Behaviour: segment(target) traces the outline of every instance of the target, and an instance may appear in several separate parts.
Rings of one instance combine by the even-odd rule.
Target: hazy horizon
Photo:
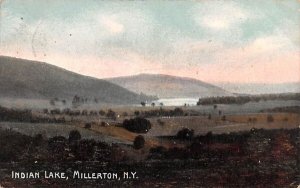
[[[217,85],[221,83],[250,84],[281,84],[295,82],[300,82],[300,21],[300,2],[295,0],[279,1],[274,0],[266,1],[174,1],[153,1],[149,2],[135,1],[62,1],[17,1],[0,1],[0,55],[45,62],[76,73],[101,79],[106,78],[144,74],[162,74],[192,78]]]

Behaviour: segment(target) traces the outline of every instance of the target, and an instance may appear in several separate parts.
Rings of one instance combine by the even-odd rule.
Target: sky
[[[46,62],[80,74],[101,78],[133,75],[143,73],[162,74],[189,77],[212,83],[275,83],[300,82],[300,0],[253,0],[249,1],[243,0],[232,1],[228,0],[170,1],[163,0],[141,1],[133,1],[59,0],[0,0],[0,55],[15,57]]]

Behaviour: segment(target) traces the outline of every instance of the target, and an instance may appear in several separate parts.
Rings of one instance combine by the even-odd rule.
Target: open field
[[[33,136],[37,134],[41,134],[48,138],[50,138],[56,136],[62,136],[67,137],[70,131],[73,130],[77,130],[81,132],[82,138],[87,139],[92,139],[109,143],[126,143],[126,140],[116,138],[111,136],[104,133],[96,132],[86,129],[71,125],[65,124],[54,124],[34,123],[30,123],[8,122],[0,122],[0,128],[3,129],[10,129],[14,131],[16,131],[26,135]]]
[[[220,104],[215,107],[213,105],[201,106],[194,106],[178,107],[184,111],[185,116],[164,116],[146,117],[150,120],[152,127],[148,133],[143,135],[151,141],[152,145],[157,145],[158,143],[155,137],[160,136],[175,136],[177,132],[183,128],[193,129],[196,134],[206,134],[207,132],[218,133],[225,133],[249,130],[252,128],[277,129],[290,129],[298,127],[300,123],[300,114],[279,112],[262,113],[263,110],[281,107],[300,106],[300,101],[280,101],[269,101],[251,102],[239,105],[233,104]],[[88,114],[91,110],[97,113],[100,109],[106,112],[111,108],[116,114],[116,119],[112,119],[101,115],[79,115],[73,116],[65,114],[59,114],[55,115],[43,113],[43,109],[59,109],[62,111],[69,106],[58,105],[54,107],[50,105],[44,105],[48,102],[44,100],[24,100],[23,103],[19,101],[17,100],[13,103],[2,103],[1,105],[7,106],[11,105],[18,109],[18,104],[22,105],[21,109],[35,106],[32,109],[32,114],[37,117],[57,119],[63,118],[66,123],[40,123],[20,122],[16,123],[4,122],[0,122],[0,127],[5,128],[11,128],[25,134],[32,135],[41,133],[45,134],[49,137],[60,135],[66,136],[72,129],[77,129],[81,131],[84,138],[91,138],[106,141],[109,143],[123,143],[130,144],[138,134],[126,130],[120,126],[125,119],[137,117],[135,112],[143,113],[149,111],[158,111],[162,108],[164,110],[172,110],[176,107],[166,106],[160,107],[122,106],[88,105],[82,105],[74,110],[81,112],[86,110]],[[85,124],[90,122],[94,122],[90,130],[84,128]],[[270,122],[267,121],[267,115],[272,115],[274,120]],[[101,122],[106,122],[110,126],[100,126]],[[211,118],[207,118],[210,114]]]
[[[57,169],[69,172],[79,169],[86,172],[90,172],[106,170],[120,172],[131,170],[137,172],[140,178],[136,180],[111,181],[107,180],[96,181],[92,180],[68,180],[68,186],[83,186],[89,187],[102,186],[114,186],[131,187],[135,185],[143,187],[168,186],[172,187],[217,186],[229,186],[238,187],[275,185],[281,187],[292,186],[300,183],[297,177],[297,158],[299,151],[298,135],[300,122],[300,113],[284,112],[299,105],[299,101],[263,101],[256,103],[252,102],[240,105],[233,104],[219,105],[175,107],[169,106],[156,107],[128,106],[82,105],[76,109],[61,105],[40,107],[41,101],[35,101],[34,108],[28,108],[27,104],[21,107],[16,105],[13,110],[2,108],[0,112],[8,115],[6,121],[0,121],[0,139],[4,145],[0,153],[0,162],[2,166],[0,170],[0,185],[10,187],[42,186],[60,187],[65,182],[58,180],[50,180],[10,181],[9,172],[14,169],[25,170],[31,169],[39,171]],[[146,118],[150,122],[151,128],[144,133],[139,133],[130,131],[124,127],[124,119]],[[135,148],[134,141],[138,135],[142,135],[146,141],[141,149]],[[73,129],[79,131],[81,139],[74,143],[70,142],[70,133]],[[185,128],[193,131],[192,137],[180,138],[177,134]],[[31,109],[28,111],[18,111],[18,109]],[[280,108],[280,112],[271,110]],[[18,118],[18,114],[22,114],[22,118]],[[56,163],[54,167],[51,162]],[[16,150],[11,150],[12,146]]]
[[[271,113],[271,114],[274,118],[274,122],[267,122],[267,117],[270,113],[259,113],[257,114],[233,115],[227,115],[225,121],[221,120],[222,116],[212,116],[212,119],[209,119],[205,116],[179,117],[163,118],[150,118],[153,125],[153,128],[149,131],[148,135],[155,136],[166,136],[175,135],[180,129],[185,128],[189,128],[194,130],[196,134],[205,134],[210,131],[214,133],[226,133],[233,132],[250,130],[252,128],[277,129],[290,129],[297,128],[300,124],[300,114],[278,113]],[[249,118],[256,119],[258,120],[255,122],[249,122]],[[157,121],[159,119],[165,124],[160,126]]]

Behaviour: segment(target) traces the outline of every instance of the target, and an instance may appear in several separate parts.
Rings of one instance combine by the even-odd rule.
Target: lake
[[[200,98],[161,98],[161,99],[154,101],[153,101],[157,107],[158,105],[159,107],[160,103],[163,103],[164,106],[184,106],[185,104],[191,106],[195,106],[197,103],[199,99]]]

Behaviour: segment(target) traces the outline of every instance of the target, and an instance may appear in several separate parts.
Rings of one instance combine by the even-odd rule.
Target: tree
[[[142,100],[141,104],[143,107],[147,104],[143,101]]]
[[[178,107],[174,109],[174,116],[181,116],[185,113],[184,112],[180,107],[179,109]]]
[[[154,107],[155,105],[154,101],[153,103],[152,101],[151,106]]]
[[[116,113],[110,109],[109,109],[106,115],[107,117],[115,120],[116,118]]]
[[[75,108],[79,106],[84,103],[84,99],[76,95],[73,97],[72,104],[74,108],[75,106]]]
[[[52,98],[49,103],[50,103],[50,105],[54,106],[55,104],[55,102]]]
[[[48,114],[49,110],[45,108],[44,110],[43,108],[43,113]]]
[[[144,118],[138,117],[137,117],[133,119],[125,119],[123,122],[123,127],[132,132],[139,133],[146,133],[151,129],[151,125],[150,121]]]
[[[69,137],[69,141],[70,143],[79,141],[81,139],[81,135],[79,131],[77,130],[72,130],[71,132],[70,130]]]
[[[63,99],[62,102],[63,105],[66,105],[66,100]]]
[[[144,147],[145,141],[144,137],[141,135],[137,135],[139,136],[136,136],[133,144],[135,149],[140,149]]]
[[[139,117],[140,113],[139,111],[135,111],[134,113],[137,117],[138,115]]]

